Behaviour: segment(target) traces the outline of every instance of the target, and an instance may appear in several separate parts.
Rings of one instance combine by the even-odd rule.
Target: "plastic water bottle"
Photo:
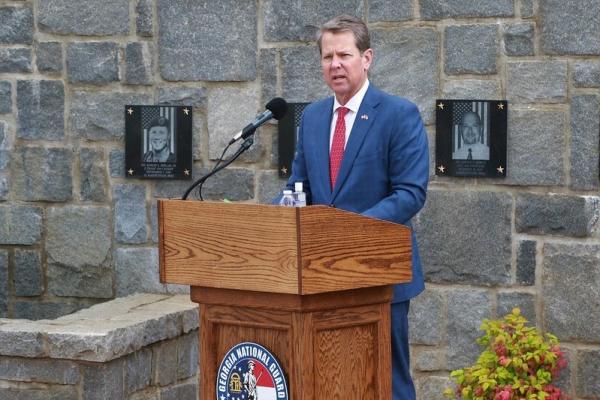
[[[302,207],[306,206],[306,194],[303,190],[303,183],[301,182],[295,182],[295,190],[293,194],[294,195],[295,205],[297,207]]]
[[[291,190],[283,190],[283,195],[279,203],[279,205],[284,206],[293,207],[295,206],[295,202],[293,194]]]

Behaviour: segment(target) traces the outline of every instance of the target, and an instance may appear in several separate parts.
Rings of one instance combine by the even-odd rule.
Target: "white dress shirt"
[[[329,147],[331,151],[331,147],[337,119],[338,111],[339,107],[345,107],[349,109],[344,118],[346,128],[345,137],[345,146],[347,143],[360,106],[368,88],[369,84],[369,80],[367,79],[360,90],[343,106],[338,101],[334,95],[333,113],[333,117],[331,122]]]

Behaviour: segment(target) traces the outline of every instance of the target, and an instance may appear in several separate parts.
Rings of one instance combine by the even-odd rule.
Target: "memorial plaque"
[[[288,103],[288,111],[278,124],[278,157],[279,177],[288,179],[291,174],[291,168],[294,157],[300,123],[302,114],[305,108],[309,103]]]
[[[505,178],[507,171],[506,159],[507,137],[507,102],[491,100],[436,100],[436,175],[441,176]]]
[[[144,106],[126,105],[125,110],[126,131],[125,136],[125,176],[131,178],[166,179],[190,179],[192,175],[192,108],[183,106]]]

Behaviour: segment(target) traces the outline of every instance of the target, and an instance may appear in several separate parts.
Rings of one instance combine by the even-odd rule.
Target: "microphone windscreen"
[[[287,103],[283,98],[277,97],[271,100],[266,104],[265,108],[272,112],[274,119],[278,120],[284,117],[286,113],[288,108]]]

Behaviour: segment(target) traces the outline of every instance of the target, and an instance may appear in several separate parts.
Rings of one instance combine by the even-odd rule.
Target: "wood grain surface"
[[[412,276],[411,263],[411,241],[410,230],[404,226],[361,216],[353,213],[321,206],[302,209],[300,213],[300,247],[302,275],[301,294],[307,294],[363,287],[384,285],[411,281]]]
[[[158,200],[160,233],[159,242],[161,270],[161,282],[281,293],[298,293],[298,269],[296,209],[285,207],[172,200]]]

